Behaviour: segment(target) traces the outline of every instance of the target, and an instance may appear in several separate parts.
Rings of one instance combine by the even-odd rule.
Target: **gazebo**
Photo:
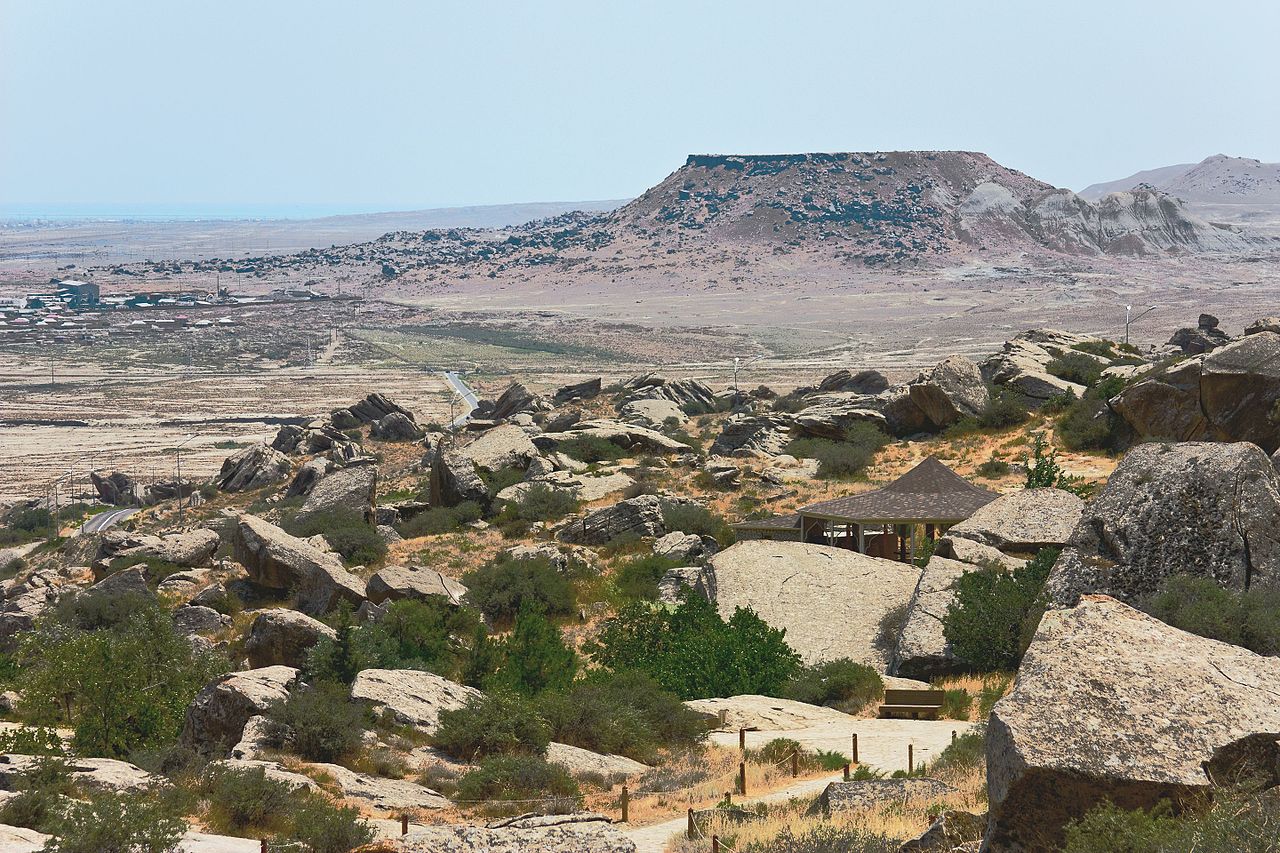
[[[914,559],[916,535],[921,528],[925,538],[931,540],[943,533],[951,526],[969,518],[980,508],[998,497],[996,493],[968,482],[931,455],[893,482],[880,488],[803,507],[793,514],[739,523],[731,526],[744,538],[786,539],[845,548],[874,556],[905,561]]]

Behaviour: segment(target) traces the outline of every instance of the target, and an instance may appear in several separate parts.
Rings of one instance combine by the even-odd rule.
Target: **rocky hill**
[[[1142,171],[1123,179],[1091,185],[1078,193],[1083,198],[1096,201],[1111,193],[1129,190],[1140,186],[1153,188],[1193,204],[1280,204],[1280,163],[1264,163],[1259,160],[1218,154],[1209,157],[1197,164],[1183,164]]]

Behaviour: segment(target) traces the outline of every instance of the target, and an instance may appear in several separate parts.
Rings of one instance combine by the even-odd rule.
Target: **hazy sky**
[[[687,154],[903,149],[973,149],[1048,182],[1077,189],[1141,169],[1226,153],[1280,161],[1280,4],[1273,2],[903,2],[661,2],[476,2],[365,2],[44,0],[0,0],[0,208],[86,204],[106,208],[385,210],[528,201],[631,197],[676,169]]]

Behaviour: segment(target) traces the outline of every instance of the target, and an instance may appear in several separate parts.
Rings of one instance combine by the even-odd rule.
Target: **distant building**
[[[100,298],[100,289],[99,284],[74,280],[62,280],[57,283],[57,290],[59,295],[72,306],[78,308],[89,307],[98,305]]]

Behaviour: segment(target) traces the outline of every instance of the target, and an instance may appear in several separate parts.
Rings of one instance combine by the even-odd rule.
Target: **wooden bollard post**
[[[694,809],[689,806],[687,813],[687,820],[688,822],[686,835],[689,840],[694,840],[695,836],[695,828]]]
[[[626,823],[629,819],[629,794],[627,786],[624,784],[621,789],[621,822]]]
[[[747,794],[746,769],[745,761],[740,763],[739,768],[739,784],[740,794],[745,797]]]
[[[909,774],[914,772],[913,751],[913,744],[909,743],[908,746],[908,765],[907,769]]]
[[[951,741],[954,745],[957,739],[957,732],[956,730],[952,730],[951,735]]]
[[[712,839],[712,853],[719,853],[720,849],[720,844],[718,836],[719,835],[713,834]]]
[[[408,835],[409,829],[409,818],[407,814],[401,815],[401,832],[402,836]]]
[[[791,774],[793,778],[798,776],[799,764],[799,757],[798,752],[792,752],[791,759]]]
[[[843,777],[844,781],[850,781],[850,764],[846,763],[843,768]]]
[[[260,840],[260,849],[261,853],[268,853],[268,842],[265,838]]]
[[[722,708],[719,712],[719,727],[722,729],[727,726],[727,710]]]
[[[739,728],[739,737],[740,751],[745,752],[746,728]]]
[[[856,732],[852,734],[851,743],[851,749],[852,753],[851,758],[851,763],[855,764],[859,763],[858,750],[858,735]]]
[[[732,807],[732,799],[733,791],[726,791],[724,794],[725,802],[726,806]]]

